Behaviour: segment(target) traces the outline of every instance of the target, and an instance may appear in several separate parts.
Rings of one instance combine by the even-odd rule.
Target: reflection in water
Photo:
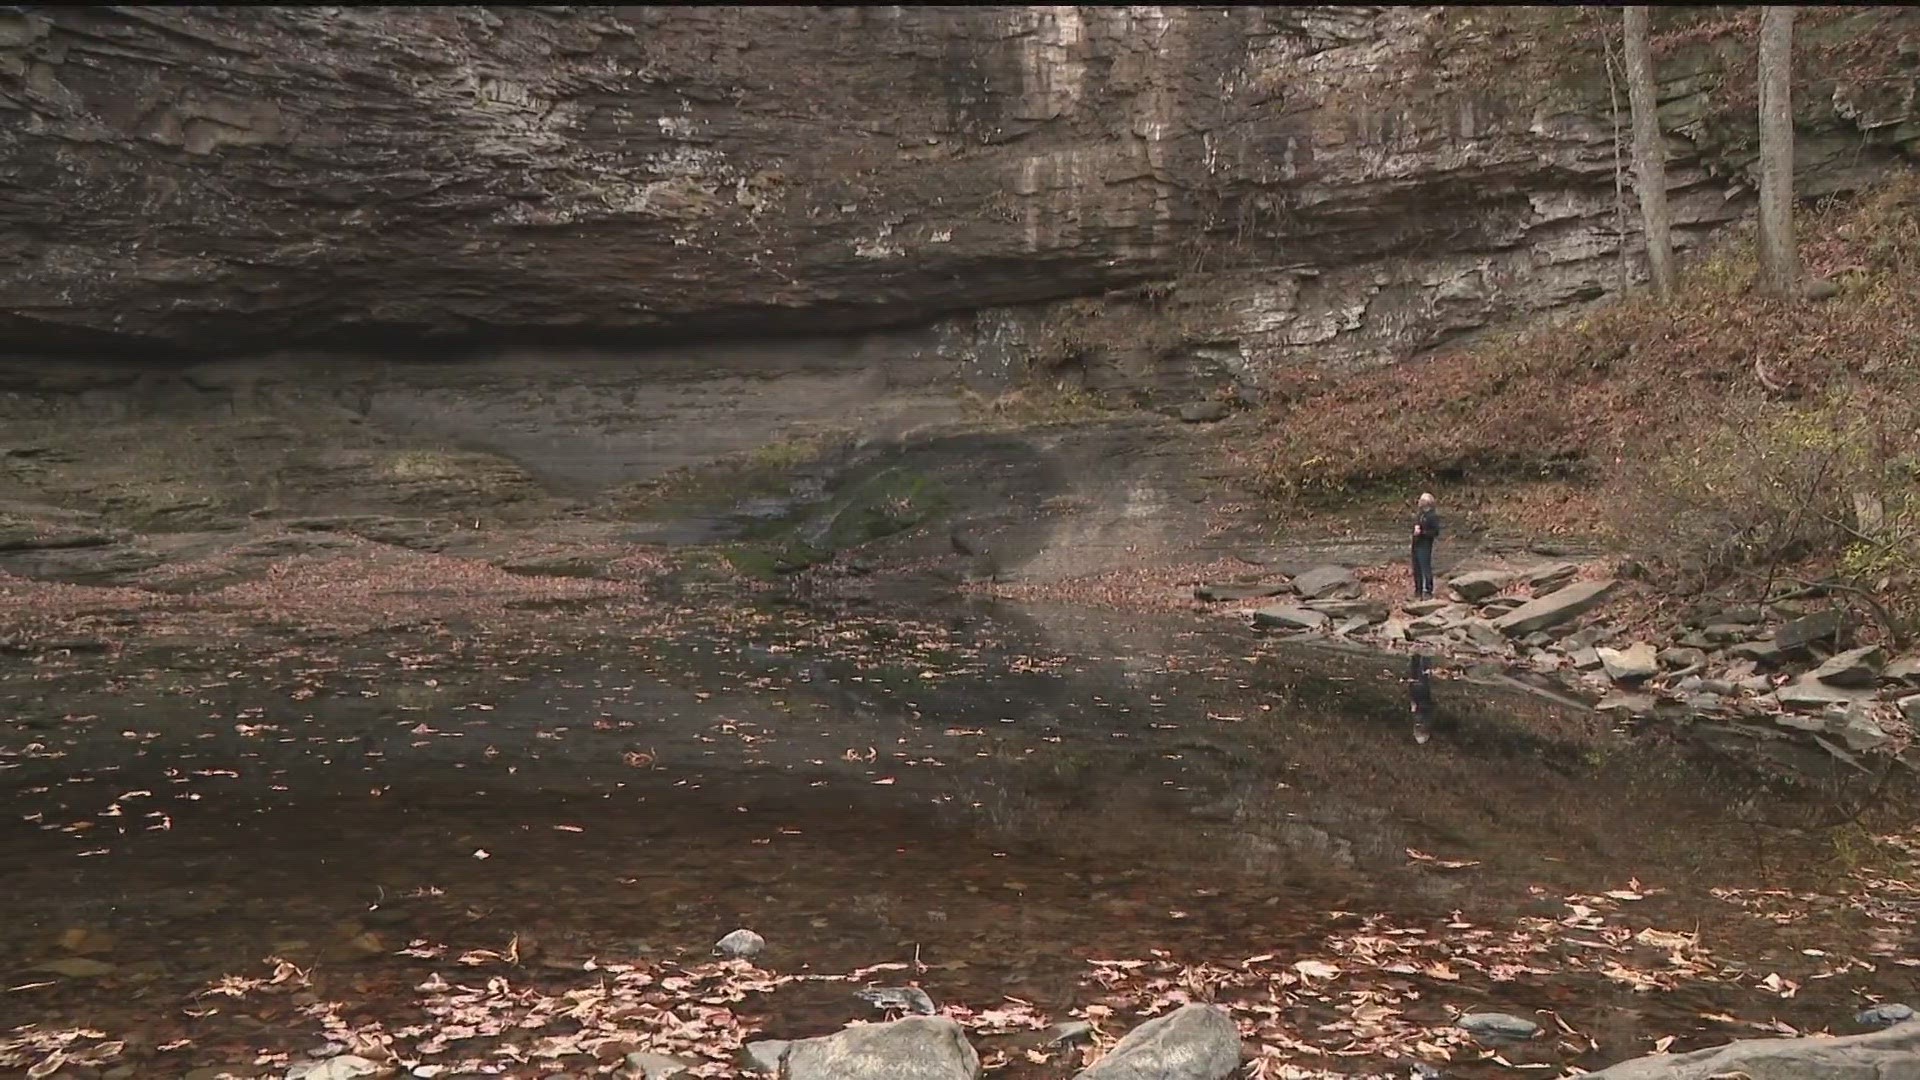
[[[1431,657],[1417,652],[1410,655],[1407,682],[1413,720],[1414,741],[1423,745],[1430,741],[1435,719],[1431,680]]]
[[[72,927],[119,933],[111,964],[147,971],[146,993],[185,1000],[223,976],[282,954],[358,996],[354,983],[415,987],[432,965],[399,951],[417,937],[450,955],[536,941],[557,960],[694,953],[737,925],[763,932],[785,964],[832,972],[923,955],[935,1000],[991,1004],[1010,994],[1055,1010],[1087,1003],[1087,959],[1169,954],[1184,962],[1317,948],[1355,910],[1446,926],[1465,910],[1481,925],[1561,915],[1560,897],[1649,885],[1633,916],[1651,927],[1718,926],[1715,951],[1774,950],[1782,933],[1803,934],[1765,969],[1804,979],[1818,959],[1796,950],[1852,947],[1838,928],[1757,924],[1758,945],[1742,944],[1714,887],[1788,884],[1764,866],[1810,867],[1820,838],[1781,837],[1766,861],[1731,809],[1753,797],[1782,810],[1791,800],[1746,778],[1711,776],[1677,748],[1628,742],[1589,714],[1450,685],[1445,718],[1434,707],[1430,656],[1413,656],[1404,677],[1382,657],[1280,652],[1186,622],[998,615],[963,624],[794,610],[745,612],[717,607],[607,635],[603,645],[525,655],[357,642],[257,671],[231,659],[149,675],[136,659],[1,681],[0,769],[0,853],[13,887],[0,894],[0,962],[22,970],[54,958]],[[1475,1004],[1525,1013],[1566,993],[1574,1021],[1639,1002],[1634,989],[1589,981],[1558,989],[1509,980],[1470,987]],[[763,1006],[775,1037],[814,1034],[853,1016],[844,988],[823,984],[788,989]],[[99,1019],[112,1000],[97,986],[66,982],[35,991],[39,1016]],[[1833,978],[1762,1014],[1818,1026],[1852,988]],[[1445,986],[1422,1004],[1432,1024],[1469,991]],[[1743,989],[1713,1011],[1760,1009]],[[1640,1048],[1638,1021],[1606,1053]],[[235,1017],[209,1017],[209,1046]]]

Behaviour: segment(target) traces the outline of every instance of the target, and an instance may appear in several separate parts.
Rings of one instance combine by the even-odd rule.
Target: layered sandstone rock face
[[[1393,7],[391,8],[26,8],[0,9],[0,342],[17,354],[171,349],[191,354],[487,343],[551,346],[927,324],[957,317],[961,337],[1033,351],[1049,333],[1060,357],[1096,352],[1107,365],[1183,363],[1228,373],[1284,362],[1362,363],[1406,355],[1501,319],[1596,297],[1637,271],[1619,257],[1622,216],[1607,84],[1591,50],[1506,71],[1502,57],[1560,47],[1540,12]],[[1914,151],[1913,79],[1851,81],[1838,65],[1802,95],[1803,164],[1811,190],[1844,189]],[[1698,123],[1727,57],[1702,47],[1665,66],[1677,223],[1691,236],[1744,209],[1743,163]],[[1066,334],[1103,312],[1034,306],[1137,286],[1158,335]],[[1911,17],[1895,11],[1829,33],[1908,33]]]

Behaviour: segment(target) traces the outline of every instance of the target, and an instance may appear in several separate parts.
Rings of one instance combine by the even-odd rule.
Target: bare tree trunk
[[[1790,98],[1792,27],[1796,7],[1778,6],[1763,9],[1759,50],[1759,84],[1760,184],[1759,233],[1760,287],[1766,294],[1785,297],[1794,293],[1799,275],[1799,262],[1793,227],[1793,123]]]
[[[1650,275],[1658,297],[1670,300],[1675,289],[1670,219],[1666,195],[1665,146],[1659,123],[1653,65],[1649,44],[1649,9],[1645,6],[1626,6],[1624,10],[1624,55],[1632,118],[1634,167],[1647,247]]]

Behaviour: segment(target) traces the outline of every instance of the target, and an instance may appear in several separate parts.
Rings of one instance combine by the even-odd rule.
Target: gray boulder
[[[1514,575],[1508,572],[1493,570],[1481,570],[1458,575],[1447,581],[1447,587],[1461,600],[1471,602],[1482,600],[1495,595],[1512,582]]]
[[[1744,1040],[1691,1053],[1640,1058],[1589,1074],[1586,1080],[1708,1080],[1713,1077],[1745,1076],[1753,1080],[1920,1080],[1920,1024],[1905,1023],[1880,1032],[1848,1037]]]
[[[792,1042],[783,1057],[781,1076],[786,1080],[978,1080],[981,1074],[980,1059],[959,1024],[947,1018],[914,1016],[887,1023],[854,1025],[832,1035]]]
[[[1906,656],[1891,661],[1881,672],[1884,681],[1914,685],[1920,685],[1920,656]]]
[[[1325,628],[1330,621],[1328,616],[1321,612],[1294,605],[1274,605],[1256,610],[1251,617],[1254,626],[1268,629],[1319,630]]]
[[[1455,1027],[1468,1032],[1480,1040],[1497,1043],[1526,1041],[1537,1036],[1543,1031],[1538,1024],[1524,1018],[1502,1013],[1491,1012],[1462,1015],[1455,1023]]]
[[[1896,705],[1902,716],[1910,723],[1920,727],[1920,693],[1901,697],[1897,700]]]
[[[1576,650],[1570,655],[1570,659],[1575,669],[1583,672],[1600,669],[1603,665],[1603,660],[1596,647],[1584,647]]]
[[[1224,1080],[1240,1068],[1241,1041],[1237,1026],[1225,1011],[1210,1005],[1191,1004],[1136,1027],[1097,1062],[1077,1075],[1076,1080]]]
[[[1477,647],[1488,652],[1505,653],[1510,645],[1507,638],[1489,622],[1482,620],[1470,620],[1462,625],[1462,629],[1468,641]]]
[[[1776,648],[1783,653],[1794,654],[1805,651],[1811,645],[1838,640],[1848,627],[1848,620],[1843,612],[1834,610],[1818,612],[1784,623],[1775,630],[1772,640]]]
[[[1813,673],[1814,678],[1831,685],[1845,687],[1870,687],[1877,684],[1886,661],[1884,650],[1877,645],[1867,645],[1841,652],[1818,666]]]
[[[1433,614],[1448,606],[1448,602],[1440,599],[1409,601],[1402,605],[1402,610],[1411,616],[1421,617]]]
[[[713,954],[729,958],[750,958],[757,955],[764,950],[766,944],[764,939],[755,932],[742,928],[729,933],[714,944]]]
[[[1608,677],[1617,682],[1641,682],[1659,673],[1659,662],[1653,645],[1643,642],[1635,642],[1621,649],[1600,647],[1595,650]]]
[[[1295,577],[1292,584],[1295,592],[1304,599],[1313,600],[1358,598],[1362,591],[1361,584],[1347,568],[1329,565],[1314,568]]]
[[[1509,637],[1520,637],[1564,623],[1580,616],[1595,608],[1616,584],[1609,578],[1572,585],[1534,600],[1496,619],[1493,624]]]

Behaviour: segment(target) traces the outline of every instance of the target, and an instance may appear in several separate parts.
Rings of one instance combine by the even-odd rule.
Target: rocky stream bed
[[[1620,585],[1601,565],[1552,560],[1501,568],[1463,570],[1445,581],[1446,598],[1391,602],[1343,565],[1318,566],[1291,576],[1264,574],[1194,589],[1197,601],[1245,609],[1255,627],[1452,657],[1480,678],[1492,677],[1541,692],[1584,695],[1596,711],[1622,720],[1669,719],[1695,723],[1750,741],[1812,745],[1857,769],[1868,770],[1862,758],[1889,757],[1906,765],[1913,723],[1920,720],[1920,653],[1900,653],[1877,627],[1865,626],[1840,597],[1809,588],[1769,603],[1697,603],[1677,622],[1635,634],[1605,609]],[[1860,641],[1862,629],[1883,640]]]

